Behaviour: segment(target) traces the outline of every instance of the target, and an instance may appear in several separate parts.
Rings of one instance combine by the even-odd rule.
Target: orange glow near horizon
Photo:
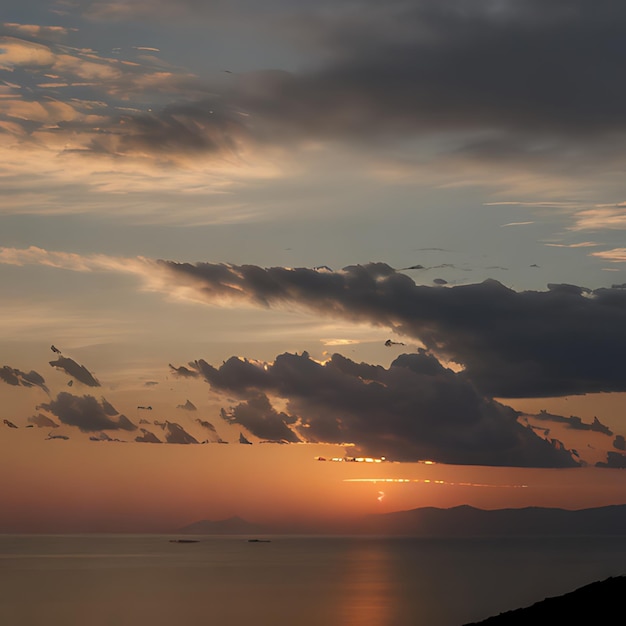
[[[304,521],[313,524],[345,520],[363,515],[431,506],[443,508],[465,504],[487,509],[532,506],[579,508],[622,503],[626,487],[626,472],[595,468],[563,470],[469,467],[399,463],[385,463],[386,475],[380,477],[381,464],[367,463],[324,464],[313,461],[311,451],[328,452],[328,446],[161,445],[38,439],[29,441],[28,449],[24,444],[31,430],[7,430],[0,433],[0,489],[3,494],[3,506],[0,512],[0,532],[168,532],[202,519],[215,520],[238,516],[251,522]],[[384,498],[380,498],[380,488],[384,483]]]

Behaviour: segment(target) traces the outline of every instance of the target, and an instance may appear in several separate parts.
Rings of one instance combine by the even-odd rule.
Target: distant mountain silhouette
[[[623,600],[626,595],[626,576],[610,577],[603,581],[593,583],[561,596],[547,598],[529,607],[509,611],[489,618],[480,622],[475,622],[464,626],[526,626],[530,624],[599,624],[618,623],[623,617]]]
[[[482,510],[465,505],[447,509],[429,507],[364,517],[345,522],[324,526],[309,524],[298,524],[282,525],[277,523],[264,525],[251,523],[237,517],[218,521],[198,521],[175,531],[196,534],[343,534],[397,536],[448,537],[534,535],[626,535],[626,504],[577,510],[533,507],[514,509]]]
[[[360,531],[377,534],[433,536],[530,535],[583,535],[588,534],[619,535],[626,534],[626,505],[620,505],[577,510],[533,507],[513,509],[483,510],[464,505],[448,509],[430,508],[423,508],[381,515],[370,516],[363,520]]]

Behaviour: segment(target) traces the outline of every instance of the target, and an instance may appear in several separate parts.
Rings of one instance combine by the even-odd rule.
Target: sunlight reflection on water
[[[342,592],[337,613],[341,616],[341,622],[347,626],[357,625],[366,626],[390,626],[393,622],[394,612],[398,607],[392,592],[393,581],[390,569],[390,554],[378,543],[357,543],[352,551],[347,554],[343,566],[343,571],[340,575],[340,585]]]
[[[166,536],[88,536],[58,537],[0,535],[0,624],[10,626],[188,626],[428,626],[456,626],[534,602],[613,575],[623,575],[626,561],[626,538],[525,538],[457,540],[296,537],[272,537],[269,543],[249,543],[242,537],[199,537],[199,544],[174,544]]]

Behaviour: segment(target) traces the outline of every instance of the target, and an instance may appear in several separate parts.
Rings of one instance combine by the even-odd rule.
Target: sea
[[[458,626],[568,592],[592,582],[626,574],[626,537],[588,537],[412,538],[291,536],[255,537],[255,542],[239,536],[184,536],[196,543],[177,543],[171,535],[0,535],[0,625],[10,626]]]

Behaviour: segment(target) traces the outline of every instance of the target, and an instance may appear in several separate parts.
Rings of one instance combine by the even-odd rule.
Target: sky
[[[467,0],[303,1],[95,0],[5,0],[0,11],[0,475],[0,532],[161,532],[202,519],[303,520],[322,522],[428,506],[581,508],[626,503],[626,416],[626,191],[623,174],[626,139],[626,90],[622,76],[626,9],[607,1]]]

